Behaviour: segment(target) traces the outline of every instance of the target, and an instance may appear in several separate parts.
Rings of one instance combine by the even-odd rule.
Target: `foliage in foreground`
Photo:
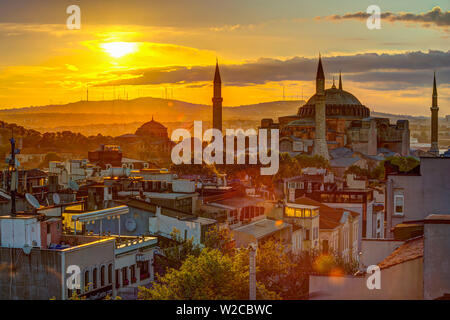
[[[180,300],[184,299],[189,300],[215,300],[248,299],[249,268],[248,267],[248,250],[239,250],[234,256],[224,254],[217,249],[204,248],[198,257],[191,255],[186,259],[179,270],[171,269],[162,277],[161,276],[151,289],[140,287],[138,298],[146,300]],[[258,282],[257,287],[257,298],[262,299],[279,299],[278,295],[267,290],[264,285]]]

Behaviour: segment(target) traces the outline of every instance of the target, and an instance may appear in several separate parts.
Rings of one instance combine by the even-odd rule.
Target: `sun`
[[[102,49],[110,55],[110,56],[115,58],[119,58],[131,53],[135,52],[137,48],[137,44],[132,42],[111,42],[109,43],[105,43],[101,44]]]

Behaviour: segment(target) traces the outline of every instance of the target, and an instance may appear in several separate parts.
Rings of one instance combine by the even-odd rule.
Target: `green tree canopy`
[[[157,282],[149,289],[140,286],[138,298],[145,300],[225,300],[248,299],[249,295],[249,279],[248,250],[240,250],[234,255],[226,255],[216,249],[204,248],[198,257],[192,255],[187,258],[179,270],[172,269],[164,276],[159,278]],[[262,299],[278,299],[278,295],[265,289],[264,285],[258,282],[257,289],[257,298]]]

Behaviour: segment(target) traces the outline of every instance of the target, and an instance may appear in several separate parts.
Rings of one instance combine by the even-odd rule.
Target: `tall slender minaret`
[[[216,61],[216,66],[214,80],[214,95],[212,99],[213,105],[213,128],[222,131],[222,105],[223,99],[221,96],[221,80],[219,68],[218,63],[218,61]]]
[[[315,116],[315,134],[313,151],[313,155],[320,155],[328,160],[329,158],[327,143],[326,138],[326,117],[325,94],[325,79],[322,64],[321,57],[319,53],[319,60],[316,78],[316,93]]]
[[[339,90],[343,91],[341,90],[343,90],[342,83],[341,70],[339,73]]]
[[[438,99],[435,74],[434,72],[433,88],[432,101],[432,105],[430,109],[431,111],[431,147],[429,152],[435,155],[435,156],[439,156],[438,137],[438,109],[439,111],[438,104]]]

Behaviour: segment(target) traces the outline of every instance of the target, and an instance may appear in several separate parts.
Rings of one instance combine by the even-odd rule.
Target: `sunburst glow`
[[[135,52],[137,49],[137,44],[132,42],[111,42],[109,43],[105,43],[101,44],[102,49],[110,55],[110,56],[115,58],[119,58],[131,53]]]

